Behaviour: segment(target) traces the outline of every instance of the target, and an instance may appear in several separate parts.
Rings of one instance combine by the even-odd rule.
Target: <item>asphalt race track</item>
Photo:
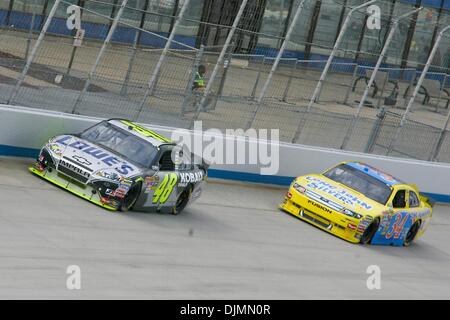
[[[31,160],[0,158],[0,298],[126,298],[149,299],[254,299],[369,298],[381,299],[400,298],[411,299],[450,298],[450,206],[439,206],[435,208],[433,220],[425,236],[408,248],[364,246],[350,244],[279,211],[277,207],[285,189],[211,181],[201,199],[179,216],[133,212],[125,214],[109,212],[58,188],[30,174],[26,169]],[[66,285],[66,267],[77,264],[81,269],[81,290],[67,290]],[[369,290],[365,284],[369,275],[365,272],[369,265],[378,265],[381,269],[381,290]]]

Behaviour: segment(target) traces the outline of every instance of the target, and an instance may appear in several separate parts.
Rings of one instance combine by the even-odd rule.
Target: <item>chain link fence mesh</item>
[[[450,134],[443,126],[449,111],[449,81],[446,68],[435,66],[431,68],[400,130],[400,123],[424,64],[407,62],[403,67],[399,47],[406,41],[404,33],[415,16],[400,24],[356,123],[352,120],[389,28],[388,18],[382,18],[380,30],[368,31],[357,38],[355,30],[364,29],[368,18],[366,9],[357,10],[349,20],[349,27],[324,79],[318,96],[309,111],[308,105],[322,73],[331,48],[323,45],[327,26],[318,23],[316,35],[307,34],[306,24],[314,18],[317,2],[307,0],[284,53],[274,71],[276,51],[257,47],[253,52],[236,52],[245,41],[252,42],[256,35],[261,43],[281,46],[285,38],[278,33],[264,28],[258,33],[256,26],[259,1],[249,1],[228,48],[223,47],[233,21],[202,21],[197,1],[192,1],[174,33],[175,37],[158,71],[154,86],[149,91],[149,82],[184,2],[180,1],[175,11],[154,1],[130,1],[124,9],[117,26],[94,72],[89,75],[121,6],[121,1],[84,1],[81,11],[85,33],[81,45],[74,46],[75,31],[66,28],[67,8],[73,4],[81,5],[81,1],[62,1],[14,99],[13,104],[100,117],[122,117],[139,121],[190,129],[194,120],[203,120],[203,128],[233,129],[244,128],[251,122],[253,128],[279,129],[282,141],[340,149],[343,145],[349,125],[355,125],[344,149],[349,150],[417,159],[450,162]],[[0,103],[7,103],[54,1],[36,1],[32,5],[17,1],[15,11],[30,5],[34,14],[13,14],[8,24],[4,18],[0,31]],[[193,90],[193,82],[200,65],[206,66],[205,82],[211,81],[211,91],[201,106],[204,91]],[[398,17],[413,8],[405,3],[393,6],[386,1],[380,1],[383,17]],[[188,39],[187,35],[200,34],[203,29],[205,38],[215,38],[216,44],[202,47]],[[388,110],[382,120],[376,120],[380,110],[393,96],[396,102],[387,106]],[[364,1],[348,1],[341,23],[350,9]],[[300,1],[295,0],[290,13],[284,19],[291,21]],[[309,52],[308,60],[292,54],[297,51]],[[327,3],[321,3],[321,15],[332,9]],[[272,77],[266,92],[262,91],[268,76]],[[241,1],[228,3],[238,11]],[[296,140],[296,134],[300,123],[305,123]],[[217,61],[223,49],[225,54],[223,61]],[[217,63],[217,75],[210,79]],[[82,95],[87,80],[90,84]]]

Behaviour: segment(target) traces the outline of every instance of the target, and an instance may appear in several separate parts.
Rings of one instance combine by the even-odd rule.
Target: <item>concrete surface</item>
[[[74,298],[201,299],[263,299],[356,298],[385,299],[396,298],[413,299],[450,298],[450,207],[436,207],[432,222],[425,236],[409,248],[381,247],[352,245],[277,210],[277,206],[283,195],[285,189],[224,183],[219,181],[209,183],[202,198],[179,216],[133,212],[125,214],[109,212],[74,196],[28,173],[27,168],[30,160],[7,158],[0,159],[0,298]],[[81,269],[81,290],[66,290],[66,267],[77,264]],[[381,290],[368,290],[366,268],[373,264],[381,267]]]

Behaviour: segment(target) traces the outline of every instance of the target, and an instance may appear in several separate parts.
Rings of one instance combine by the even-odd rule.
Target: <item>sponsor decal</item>
[[[106,189],[105,194],[110,196],[114,196],[114,194],[115,190],[111,189],[107,188],[109,189]]]
[[[125,197],[128,192],[130,188],[130,187],[122,185],[121,185],[115,190],[114,195],[116,197],[122,199]]]
[[[75,156],[72,156],[73,159],[79,163],[85,165],[91,165],[92,163],[83,157],[74,155]]]
[[[386,233],[390,225],[391,216],[388,214],[384,214],[381,219],[379,228],[380,234],[384,236]]]
[[[133,183],[134,182],[130,179],[124,178],[126,177],[121,177],[120,180],[120,186],[126,186],[131,187]]]
[[[373,219],[371,216],[366,216],[359,224],[357,228],[357,232],[363,233],[368,226],[369,226]]]
[[[48,149],[53,153],[58,156],[61,156],[63,152],[62,148],[60,147],[61,146],[55,143],[50,143],[52,144],[48,144]]]
[[[150,137],[164,143],[169,143],[172,141],[171,140],[151,130],[137,124],[124,120],[120,121],[130,128],[142,135],[146,137]]]
[[[156,173],[154,176],[149,176],[145,177],[144,181],[145,185],[145,192],[150,192],[150,190],[155,190],[159,182],[159,177]]]
[[[203,171],[199,171],[197,172],[185,172],[179,173],[180,178],[178,186],[182,187],[186,186],[190,183],[196,183],[204,179]]]
[[[311,200],[308,200],[308,204],[310,204],[328,213],[332,213],[332,210],[329,209],[324,206],[321,205]]]
[[[347,227],[352,230],[356,230],[357,228],[358,227],[354,224],[350,223],[348,223]]]
[[[369,165],[359,162],[353,163],[353,165],[357,167],[359,169],[366,172],[370,171],[370,173],[377,176],[382,179],[386,180],[388,182],[397,182],[398,180],[391,175],[387,173],[382,171],[379,169]]]
[[[60,160],[59,162],[59,166],[62,166],[88,179],[89,179],[90,175],[90,173],[64,160]]]
[[[335,186],[315,177],[310,176],[306,176],[306,178],[309,182],[308,181],[307,187],[315,190],[319,190],[328,194],[350,206],[355,207],[357,204],[364,208],[369,210],[373,207],[367,203],[363,200],[344,189]]]
[[[110,167],[117,165],[114,170],[123,175],[127,175],[135,170],[133,167],[125,162],[122,162],[121,160],[97,147],[82,141],[76,141],[70,144],[67,142],[73,138],[70,136],[64,136],[59,139],[56,142],[79,150],[86,154],[92,156],[101,161]]]

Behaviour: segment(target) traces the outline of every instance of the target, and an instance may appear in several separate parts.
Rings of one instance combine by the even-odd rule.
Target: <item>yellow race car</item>
[[[411,184],[407,184],[380,170],[360,162],[343,162],[321,174],[311,174],[298,177],[292,182],[280,208],[285,211],[311,224],[350,242],[354,243],[402,246],[408,246],[416,239],[423,235],[431,219],[433,202],[420,194],[416,186]]]

